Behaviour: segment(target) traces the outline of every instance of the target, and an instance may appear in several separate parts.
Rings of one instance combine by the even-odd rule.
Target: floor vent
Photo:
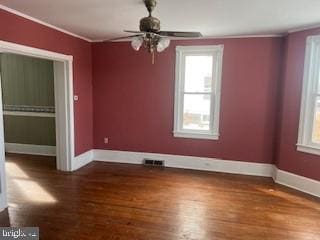
[[[164,167],[165,165],[164,166],[164,161],[160,160],[144,159],[144,162],[143,160],[144,165],[149,166],[155,166]]]

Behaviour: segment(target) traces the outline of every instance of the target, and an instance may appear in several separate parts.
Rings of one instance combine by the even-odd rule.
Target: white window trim
[[[219,130],[220,108],[221,89],[222,69],[223,57],[223,53],[224,45],[211,45],[209,46],[176,46],[176,72],[175,93],[174,116],[174,129],[173,133],[175,137],[185,138],[202,139],[219,140]],[[182,128],[181,113],[183,105],[182,95],[182,91],[184,84],[182,76],[183,76],[184,68],[182,68],[183,58],[185,53],[200,53],[203,52],[214,52],[218,55],[214,65],[215,69],[213,79],[215,79],[213,91],[211,95],[211,103],[211,108],[210,131],[192,130],[186,130]]]
[[[318,36],[311,36],[307,38],[306,53],[305,57],[303,86],[301,104],[299,130],[297,148],[298,151],[309,153],[311,154],[320,155],[320,144],[312,142],[312,133],[314,121],[314,115],[315,103],[314,99],[315,89],[317,89],[320,70],[320,35]]]

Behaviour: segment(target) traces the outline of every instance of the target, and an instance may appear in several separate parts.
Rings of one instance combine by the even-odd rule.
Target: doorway
[[[56,151],[56,166],[58,170],[65,171],[72,171],[72,164],[74,157],[74,128],[73,113],[74,115],[73,106],[73,72],[72,65],[73,57],[71,56],[39,49],[25,46],[8,42],[0,41],[0,53],[21,55],[41,59],[53,61],[54,85],[55,124],[56,144],[55,153]],[[3,118],[0,117],[0,211],[7,207],[7,193],[6,184],[5,161],[4,126]],[[3,115],[2,90],[2,86],[0,85],[1,90],[0,93],[0,115]]]
[[[0,53],[0,75],[2,90],[2,96],[4,127],[5,153],[48,156],[56,156],[55,106],[54,87],[54,80],[53,61],[8,53]]]

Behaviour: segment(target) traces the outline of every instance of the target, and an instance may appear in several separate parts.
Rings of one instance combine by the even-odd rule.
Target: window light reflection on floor
[[[10,180],[17,186],[18,186],[20,190],[25,197],[27,201],[35,203],[37,203],[52,204],[57,202],[57,200],[39,184],[31,179],[17,164],[11,162],[7,162],[6,165],[6,170]]]
[[[11,162],[6,162],[6,171],[8,175],[12,178],[26,178],[26,179],[30,177],[16,164]]]
[[[39,203],[55,203],[57,202],[55,198],[50,194],[42,187],[37,183],[33,181],[27,180],[18,179],[14,179],[14,183],[18,186],[28,200],[32,202]]]

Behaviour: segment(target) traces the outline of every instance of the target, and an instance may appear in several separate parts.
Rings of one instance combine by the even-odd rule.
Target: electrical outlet
[[[107,144],[109,143],[109,139],[108,138],[104,138],[104,143]]]

